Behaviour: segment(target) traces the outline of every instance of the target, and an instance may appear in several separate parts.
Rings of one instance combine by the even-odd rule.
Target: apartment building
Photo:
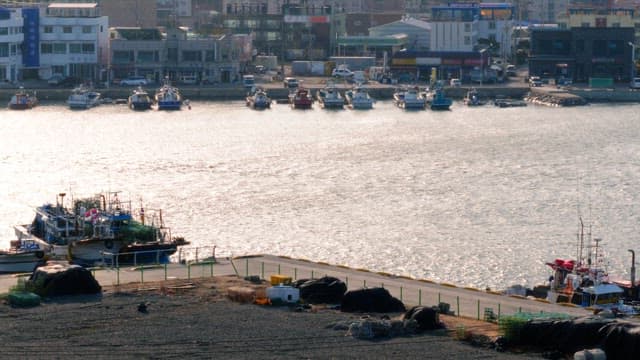
[[[20,71],[22,67],[22,54],[21,45],[24,39],[23,28],[23,17],[21,9],[12,9],[0,8],[0,82],[16,82],[21,76]],[[37,25],[32,24],[31,28]],[[28,51],[33,51],[33,49],[28,49]]]
[[[109,43],[108,34],[108,17],[100,15],[100,10],[96,3],[51,3],[45,8],[41,8],[39,14],[40,31],[39,42],[39,65],[38,74],[40,78],[46,79],[55,73],[90,80],[97,80],[106,76],[106,69],[103,64],[107,64]]]

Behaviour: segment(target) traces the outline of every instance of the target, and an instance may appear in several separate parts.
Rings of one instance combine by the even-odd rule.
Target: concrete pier
[[[346,283],[349,290],[378,287],[383,287],[407,306],[421,305],[432,306],[443,302],[448,304],[455,315],[481,319],[486,309],[491,309],[495,314],[509,315],[522,312],[529,313],[558,313],[576,316],[582,316],[590,314],[589,310],[577,307],[552,304],[539,300],[534,300],[516,296],[508,296],[492,291],[463,287],[445,283],[437,283],[424,279],[414,279],[391,274],[371,272],[365,269],[353,269],[348,267],[268,255],[257,255],[230,259],[222,258],[214,263],[210,262],[197,264],[172,264],[142,267],[98,268],[91,269],[95,277],[102,287],[128,283],[139,283],[142,288],[145,283],[173,279],[191,279],[216,276],[231,275],[242,277],[255,276],[268,281],[272,275],[281,275],[289,277],[293,280],[317,278],[328,276],[336,277]],[[17,275],[1,275],[0,280],[0,293],[4,293],[17,284],[18,279]]]

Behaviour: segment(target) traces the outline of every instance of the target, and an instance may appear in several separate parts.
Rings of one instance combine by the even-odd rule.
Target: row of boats
[[[375,101],[364,86],[358,84],[342,93],[334,84],[329,83],[325,87],[318,90],[314,97],[309,89],[302,87],[298,87],[289,94],[287,101],[290,106],[295,109],[310,109],[316,100],[323,109],[342,109],[346,107],[353,109],[372,109]],[[429,108],[433,110],[449,110],[453,102],[451,98],[446,97],[444,91],[440,86],[432,89],[421,89],[416,86],[396,89],[393,95],[394,103],[399,107],[406,109],[424,109]],[[272,100],[267,94],[266,90],[262,88],[255,88],[247,94],[246,101],[247,106],[254,109],[266,109],[271,107]]]
[[[287,101],[290,106],[295,109],[310,109],[316,100],[324,109],[343,109],[345,106],[352,109],[372,109],[375,101],[369,94],[366,88],[360,85],[356,85],[351,89],[345,91],[344,95],[332,84],[328,84],[324,88],[320,89],[316,92],[315,99],[310,90],[304,87],[299,87],[290,92]],[[265,109],[270,108],[273,101],[267,94],[266,90],[262,88],[255,88],[247,94],[246,101],[247,106],[254,109]]]
[[[117,192],[107,192],[84,198],[73,199],[65,204],[65,192],[57,195],[55,204],[47,203],[35,208],[35,216],[31,223],[14,226],[16,240],[11,240],[9,249],[0,250],[0,273],[29,272],[48,259],[64,259],[83,266],[94,266],[100,264],[115,266],[130,264],[166,263],[179,247],[188,244],[182,237],[172,237],[171,229],[165,226],[161,210],[152,211],[143,207],[134,208],[131,201],[121,201]]]
[[[183,99],[179,89],[173,86],[166,80],[165,83],[152,95],[141,87],[133,89],[126,101],[127,105],[133,110],[148,110],[155,106],[159,110],[180,110],[183,104],[188,105],[188,101]],[[70,109],[87,109],[92,108],[104,103],[113,103],[111,99],[103,98],[100,92],[96,91],[91,86],[81,85],[72,90],[67,100],[67,104]],[[12,97],[8,104],[9,109],[16,110],[25,110],[33,108],[39,103],[35,92],[27,92],[22,86]]]

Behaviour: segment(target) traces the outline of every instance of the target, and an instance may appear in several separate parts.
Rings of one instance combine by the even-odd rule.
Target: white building
[[[96,80],[105,76],[109,53],[108,20],[107,16],[100,16],[97,4],[85,3],[52,3],[44,11],[40,18],[40,43],[39,50],[40,58],[39,77],[46,79],[57,73],[89,80]]]
[[[13,82],[18,80],[18,72],[22,65],[22,58],[21,45],[24,39],[23,28],[23,19],[21,9],[8,9],[0,8],[0,81],[5,82],[9,81]]]

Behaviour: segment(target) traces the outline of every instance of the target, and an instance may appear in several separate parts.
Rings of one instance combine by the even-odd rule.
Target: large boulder
[[[292,285],[300,290],[300,298],[306,302],[312,304],[337,304],[341,302],[344,295],[347,290],[346,284],[342,281],[333,277],[326,276],[318,279],[300,279]]]
[[[347,292],[344,296],[341,303],[341,310],[344,312],[373,312],[380,313],[403,312],[406,310],[404,304],[399,300],[391,296],[387,289],[381,288],[371,288],[367,289],[363,289]]]
[[[50,263],[46,265],[36,268],[28,281],[28,285],[34,293],[44,297],[48,297],[68,295],[91,294],[96,294],[101,292],[101,287],[89,270],[80,266],[62,262]]]

